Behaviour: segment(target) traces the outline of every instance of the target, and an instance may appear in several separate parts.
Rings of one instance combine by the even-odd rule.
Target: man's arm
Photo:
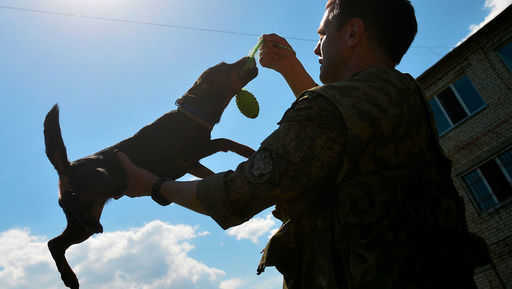
[[[196,189],[199,181],[167,181],[162,184],[160,191],[160,195],[167,200],[169,200],[189,209],[202,214],[207,214],[197,198]],[[159,178],[146,170],[135,166],[124,153],[118,151],[118,156],[127,174],[128,188],[125,194],[131,197],[138,197],[151,196],[152,186]]]
[[[266,34],[262,36],[263,44],[260,50],[260,64],[265,67],[275,70],[283,76],[296,97],[300,96],[302,92],[309,89],[318,86],[298,59],[295,52],[285,39],[276,34]]]
[[[279,123],[279,127],[263,141],[259,149],[246,161],[239,164],[235,171],[230,171],[208,177],[198,182],[196,196],[203,209],[224,229],[243,223],[259,212],[271,206],[279,203],[283,204],[297,200],[324,198],[323,194],[333,193],[323,190],[327,185],[335,181],[332,177],[337,175],[339,169],[344,163],[344,158],[346,127],[341,115],[335,105],[325,97],[312,93],[308,93],[293,104]]]
[[[198,181],[180,182],[170,181],[163,184],[161,194],[167,199],[192,210],[212,217],[221,227],[226,228],[242,223],[264,209],[278,202],[295,199],[312,192],[320,197],[323,191],[314,190],[334,180],[329,179],[339,168],[342,163],[345,139],[345,126],[340,113],[328,99],[318,95],[306,96],[300,99],[287,111],[278,128],[264,141],[258,151],[246,161],[239,164],[236,170],[217,174]],[[127,170],[129,182],[127,195],[134,197],[151,195],[143,192],[149,192],[156,178],[150,173],[134,166],[127,159],[122,157],[123,164]]]

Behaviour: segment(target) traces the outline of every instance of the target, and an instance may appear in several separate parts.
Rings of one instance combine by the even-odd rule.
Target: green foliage
[[[258,116],[259,112],[259,105],[257,100],[252,93],[244,89],[242,89],[236,96],[236,102],[237,106],[242,114],[249,118],[255,118]]]

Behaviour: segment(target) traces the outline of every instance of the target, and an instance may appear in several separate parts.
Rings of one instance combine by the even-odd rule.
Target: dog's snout
[[[239,62],[239,66],[240,64],[242,68],[239,71],[239,75],[243,82],[247,83],[256,77],[258,73],[258,69],[255,61],[254,58],[246,57],[242,58]]]

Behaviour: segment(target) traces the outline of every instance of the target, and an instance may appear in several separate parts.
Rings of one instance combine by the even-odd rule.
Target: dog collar
[[[194,121],[207,128],[210,130],[213,128],[213,124],[211,124],[193,112],[194,110],[190,107],[184,104],[178,106],[178,111],[182,112],[183,113],[188,117]]]

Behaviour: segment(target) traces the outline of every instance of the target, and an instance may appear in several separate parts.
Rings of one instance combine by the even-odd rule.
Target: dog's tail
[[[55,168],[60,175],[65,175],[66,170],[70,165],[67,155],[66,148],[63,141],[59,120],[59,108],[56,103],[52,108],[47,114],[44,123],[44,134],[45,140],[46,154],[48,158]]]

